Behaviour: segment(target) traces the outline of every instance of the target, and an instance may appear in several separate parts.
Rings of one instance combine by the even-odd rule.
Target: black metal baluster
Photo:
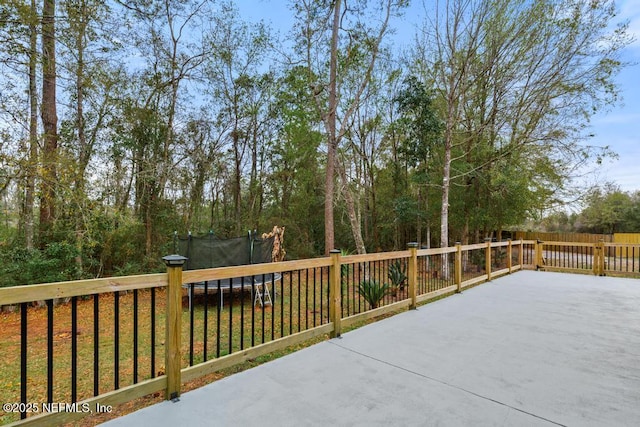
[[[345,315],[345,306],[348,317],[350,310],[349,291],[349,287],[350,283],[353,284],[354,280],[354,273],[349,274],[352,271],[349,264],[340,264],[341,272],[340,277],[342,282],[346,283],[346,287],[344,285],[345,295],[341,295],[342,304],[341,305],[341,314],[344,319]],[[343,287],[341,283],[340,289],[342,294]],[[344,272],[344,277],[342,276]]]
[[[355,273],[356,269],[358,273],[358,277],[354,282],[354,286],[357,286],[364,280],[362,276],[363,272],[363,264],[359,263],[355,264],[353,264],[353,269]],[[361,293],[357,292],[357,296],[353,295],[355,299],[356,297],[358,309],[358,313],[360,313],[367,310],[363,310],[363,297],[359,294]],[[354,308],[355,306],[355,300],[354,302]],[[355,294],[355,290],[354,288],[354,292]]]
[[[207,354],[208,332],[208,286],[209,282],[205,280],[204,284],[204,288],[203,321],[204,322],[203,327],[203,362],[207,362]]]
[[[358,302],[358,312],[362,312],[362,306],[360,302],[362,298],[359,292],[359,285],[362,281],[366,279],[366,271],[363,271],[361,263],[355,263],[351,265],[352,279],[351,284],[352,288],[353,308],[355,314],[356,299]],[[365,278],[363,278],[363,273],[365,273]],[[357,273],[357,278],[355,277]]]
[[[28,318],[28,303],[20,303],[21,315],[21,348],[20,353],[21,357],[20,378],[20,395],[21,409],[23,409],[20,413],[20,418],[25,419],[27,415],[26,409],[27,401],[27,365],[28,361],[27,352],[27,334],[28,330],[27,326]]]
[[[77,331],[77,296],[73,296],[71,300],[71,371],[71,403],[75,403],[77,400]]]
[[[281,305],[280,303],[281,310],[280,327],[281,331],[280,338],[284,337],[284,288],[285,272],[281,272],[281,279],[280,283],[281,291],[280,296],[281,294]]]
[[[428,293],[432,291],[431,284],[431,275],[432,277],[430,265],[431,267],[431,255],[426,255],[424,261],[425,286],[425,290],[427,294]]]
[[[116,291],[114,294],[114,390],[119,390],[119,337],[120,333],[119,328],[119,298],[120,292]]]
[[[368,263],[367,261],[367,266],[364,272],[365,276],[365,280],[376,282],[377,280],[376,276],[375,263],[374,261],[369,261]],[[371,306],[367,305],[365,309],[365,311],[369,310]]]
[[[194,358],[194,331],[195,327],[194,322],[194,308],[195,284],[192,282],[189,286],[189,319],[190,317],[189,326],[190,324],[189,333],[189,366],[193,366]]]
[[[316,321],[316,311],[317,313],[316,304],[316,291],[317,293],[316,284],[316,277],[317,273],[316,271],[316,267],[314,267],[313,270],[313,327],[317,326]]]
[[[293,278],[293,271],[289,271],[289,290],[290,294],[289,301],[289,334],[290,336],[293,332],[293,284],[292,286]]]
[[[425,269],[426,263],[426,258],[427,257],[424,256],[420,257],[417,264],[418,266],[418,272],[422,271],[422,275],[418,273],[417,278],[418,276],[418,294],[423,294],[427,293],[426,284],[424,278],[424,272],[427,270]]]
[[[309,285],[309,271],[308,267],[305,271],[305,330],[309,330],[309,311],[308,307],[309,297],[308,293]]]
[[[389,286],[393,286],[393,284],[389,279],[389,268],[391,261],[392,260],[383,260],[381,264],[382,268],[382,272],[381,273],[383,280],[383,284],[387,282]],[[393,295],[389,294],[389,302],[393,302],[392,296]],[[396,302],[400,297],[401,296],[396,296]],[[395,261],[400,261],[396,259]]]
[[[47,309],[47,403],[53,403],[53,313],[53,300],[50,299],[46,301]]]
[[[240,328],[240,349],[244,351],[244,313],[245,309],[244,302],[245,299],[244,294],[245,279],[244,275],[241,279],[241,297]],[[252,283],[255,281],[252,275]]]
[[[324,276],[324,272],[327,268],[322,267],[320,273],[320,305],[321,325],[324,324],[324,319],[323,300]]]
[[[430,286],[430,271],[429,267],[430,263],[430,255],[425,255],[423,261],[423,273],[424,287],[424,291],[425,293],[429,293],[431,291]],[[469,252],[467,252],[465,256],[469,257]]]
[[[93,357],[94,363],[93,371],[94,379],[94,388],[93,393],[96,397],[99,393],[99,300],[100,294],[94,294],[93,299],[94,306],[93,307],[93,312],[94,318],[93,322],[94,330],[93,337],[94,353]]]
[[[220,280],[217,280],[217,296],[218,300],[217,307],[216,320],[217,318],[216,327],[216,358],[220,358],[221,344],[221,322],[222,296],[221,291]]]
[[[301,324],[301,283],[300,285],[301,278],[301,274],[300,270],[297,270],[297,298],[298,302],[297,307],[298,312],[297,327],[297,332],[300,332]]]
[[[274,304],[276,300],[276,287],[275,283],[276,279],[275,274],[277,273],[273,273],[270,275],[271,279],[271,284],[272,290],[271,295],[272,301],[270,309],[271,313],[271,340],[273,341],[275,338],[275,313]]]
[[[382,286],[384,282],[383,279],[383,265],[384,265],[383,261],[376,261],[377,274],[378,280],[378,286]],[[384,306],[388,302],[390,297],[388,293],[383,298],[383,304]]]
[[[343,310],[346,305],[346,315],[355,314],[357,304],[359,307],[359,298],[360,296],[357,284],[361,282],[360,272],[358,267],[359,263],[354,263],[352,264],[346,264],[347,280],[344,287],[346,291],[346,298],[341,301],[341,303]],[[339,289],[343,288],[342,283]],[[349,289],[351,289],[351,294],[349,294]],[[343,311],[343,317],[345,317],[344,310]]]
[[[137,384],[138,380],[138,291],[136,288],[133,292],[133,384]]]
[[[255,304],[256,296],[257,288],[256,290],[255,280],[252,280],[252,291],[251,293],[252,297],[251,320],[251,346],[253,347],[255,344]],[[263,292],[262,295],[264,299],[264,285],[265,287],[264,278],[264,274],[263,276],[262,288]],[[264,329],[264,317],[263,319],[263,331]],[[263,310],[264,312],[264,307]]]
[[[326,307],[325,305],[326,313],[327,323],[330,321],[329,316],[331,310],[330,307],[330,297],[331,299],[330,290],[331,288],[330,269],[331,268],[327,267],[325,269],[327,273],[327,282],[326,303]]]
[[[262,321],[261,342],[264,343],[265,341],[265,325],[266,321],[265,316],[265,303],[264,299],[265,293],[264,291],[266,286],[269,284],[265,283],[266,278],[265,274],[262,274],[262,282],[261,309]],[[272,309],[272,304],[271,307]]]
[[[384,282],[382,279],[383,275],[384,263],[384,261],[376,261],[377,275],[377,282],[379,287],[383,286]],[[387,292],[385,296],[383,294],[382,305],[386,305],[388,303],[390,296]]]
[[[155,363],[156,329],[156,301],[155,288],[151,288],[150,311],[150,330],[151,338],[150,336],[151,348],[151,361],[150,365],[151,373],[151,378],[156,378]]]
[[[228,341],[228,354],[232,354],[233,350],[232,344],[233,340],[233,278],[229,278],[229,318]]]

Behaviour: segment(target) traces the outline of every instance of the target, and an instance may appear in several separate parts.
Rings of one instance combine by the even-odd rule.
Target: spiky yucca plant
[[[392,286],[396,288],[401,291],[404,289],[406,282],[407,278],[406,269],[406,265],[399,260],[389,265],[388,276]]]
[[[369,303],[371,309],[377,308],[384,297],[389,293],[390,289],[389,284],[379,284],[378,282],[371,280],[364,280],[359,283],[358,287],[358,291],[361,296]]]

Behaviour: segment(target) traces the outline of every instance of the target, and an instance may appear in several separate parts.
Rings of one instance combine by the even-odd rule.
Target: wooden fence
[[[568,242],[591,243],[597,243],[601,241],[608,242],[614,242],[614,236],[609,234],[572,233],[568,232],[531,232],[517,231],[513,233],[516,240],[538,240],[547,241]]]
[[[5,357],[0,400],[15,403],[10,412],[0,415],[0,423],[49,425],[70,422],[152,393],[162,393],[167,400],[180,396],[183,384],[217,371],[322,336],[338,337],[344,328],[387,313],[415,307],[419,304],[524,268],[590,271],[596,274],[607,274],[615,269],[638,272],[638,266],[616,258],[615,244],[523,241],[492,242],[488,240],[479,244],[436,249],[419,249],[412,243],[406,251],[344,256],[333,250],[331,257],[245,266],[186,271],[182,270],[184,259],[178,256],[165,257],[168,272],[160,274],[98,279],[5,288],[0,288],[0,306],[13,305],[19,309],[3,320],[3,335],[0,340]],[[363,296],[362,282],[392,284],[375,304]],[[39,334],[31,332],[38,314],[46,314],[46,329]],[[222,302],[222,284],[238,278],[239,288],[229,286],[229,295]],[[46,300],[44,309],[33,305],[39,300]],[[635,255],[640,245],[627,245]],[[67,402],[52,412],[54,402]],[[209,293],[216,295],[216,303],[209,303]],[[53,300],[70,301],[54,307]],[[272,300],[269,307],[265,306],[267,293]],[[190,301],[185,311],[186,295]],[[245,299],[245,290],[252,295]]]
[[[628,245],[640,245],[640,233],[614,233],[613,238],[613,242],[617,244]],[[629,253],[625,254],[623,253],[625,250],[623,245],[616,250],[616,256],[623,257],[621,256],[630,255]],[[631,254],[635,259],[640,259],[640,253],[636,252],[635,254]]]

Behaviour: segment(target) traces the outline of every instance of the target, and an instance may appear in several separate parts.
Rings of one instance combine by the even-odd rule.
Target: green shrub
[[[73,280],[78,278],[78,273],[76,261],[77,251],[74,245],[67,242],[56,242],[48,244],[43,250],[34,249],[30,250],[21,247],[7,247],[0,254],[0,261],[2,265],[0,269],[0,287]]]
[[[389,294],[390,290],[390,286],[386,283],[382,285],[375,281],[371,280],[364,280],[359,283],[358,288],[358,292],[365,300],[369,304],[371,309],[377,308],[384,297]]]
[[[395,262],[389,265],[388,277],[391,283],[391,286],[401,291],[404,289],[408,277],[406,273],[406,264],[400,261],[401,260],[396,260]]]

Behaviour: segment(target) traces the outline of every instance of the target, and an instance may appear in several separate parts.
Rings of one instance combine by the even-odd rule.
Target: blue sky
[[[624,191],[633,191],[640,190],[640,0],[617,0],[618,21],[630,21],[629,33],[635,38],[634,42],[623,51],[622,60],[632,64],[624,69],[616,78],[620,91],[621,99],[620,103],[607,111],[599,113],[593,117],[591,131],[595,136],[585,143],[592,145],[607,146],[618,155],[618,159],[608,159],[586,180],[586,184],[614,182]],[[289,0],[239,0],[237,3],[244,19],[255,21],[264,20],[285,36],[291,25],[293,12],[288,8]],[[413,0],[401,23],[397,21],[393,24],[397,33],[396,38],[410,40],[415,32],[415,26],[425,15],[422,0]]]
[[[619,18],[630,22],[629,32],[636,40],[623,51],[623,60],[632,63],[621,72],[617,79],[622,97],[621,104],[607,113],[599,114],[592,120],[593,130],[596,135],[594,142],[600,145],[608,145],[618,154],[619,159],[605,162],[599,173],[601,180],[607,180],[615,182],[625,191],[631,191],[640,190],[640,0],[626,0],[617,2],[619,10]]]

